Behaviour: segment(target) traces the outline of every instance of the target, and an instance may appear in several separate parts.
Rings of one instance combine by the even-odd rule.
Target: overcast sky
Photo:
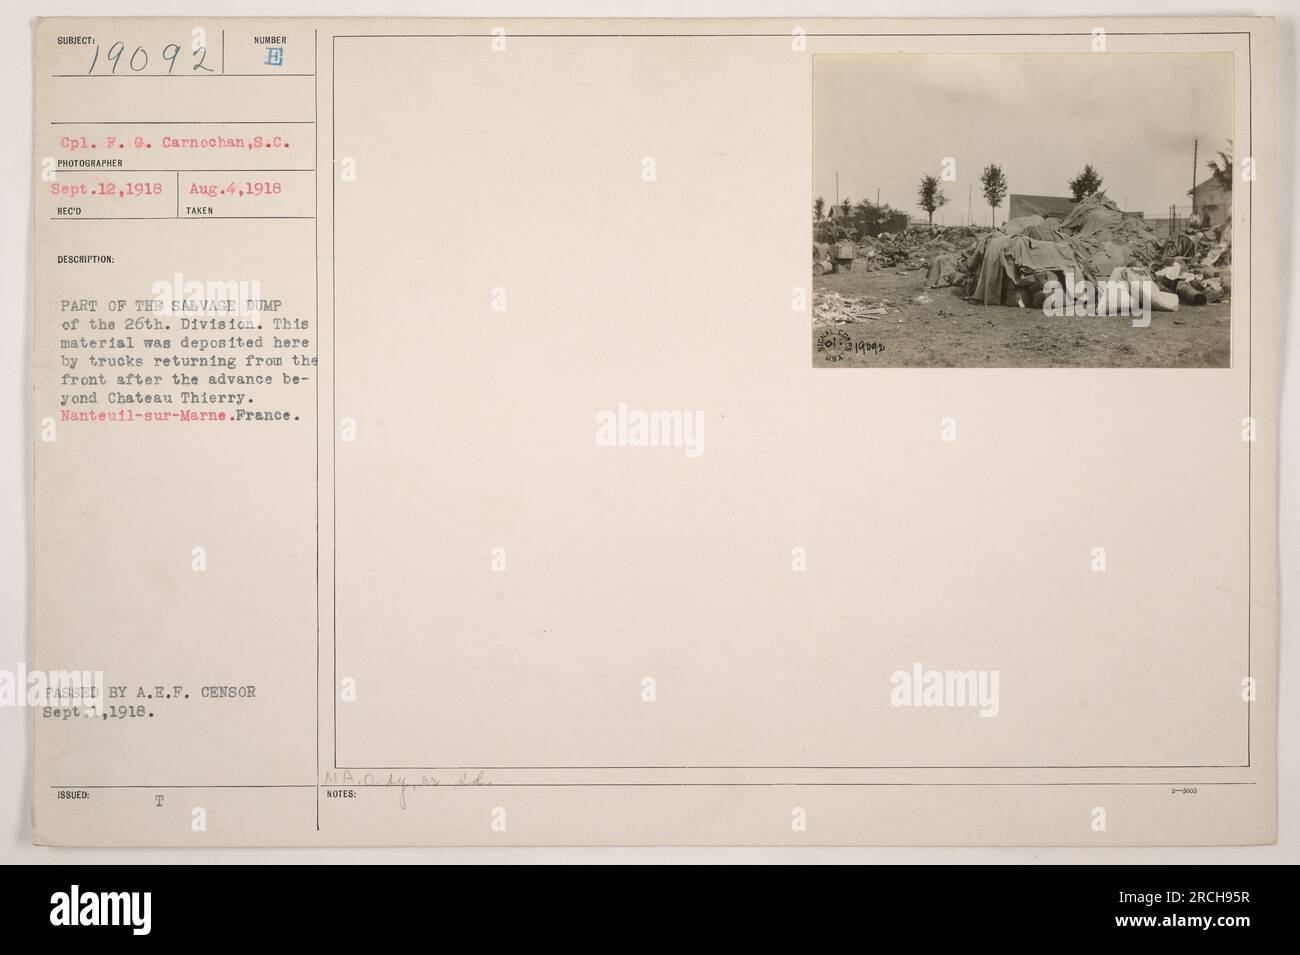
[[[988,212],[977,177],[988,163],[998,163],[1006,174],[1010,193],[1069,196],[1067,183],[1089,161],[1103,177],[1106,193],[1124,208],[1154,217],[1166,215],[1170,203],[1190,207],[1193,139],[1200,138],[1197,183],[1209,177],[1204,162],[1226,148],[1232,133],[1232,59],[1230,54],[1082,54],[818,55],[814,63],[814,194],[834,203],[838,169],[840,197],[880,199],[913,215],[925,215],[916,204],[916,185],[922,174],[940,175],[942,157],[955,157],[957,181],[943,184],[950,201],[934,218],[950,225],[964,221],[970,185],[976,223],[985,223]],[[998,222],[1005,220],[1008,202],[1002,201]]]

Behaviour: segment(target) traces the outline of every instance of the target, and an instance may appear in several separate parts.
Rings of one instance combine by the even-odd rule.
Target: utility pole
[[[838,208],[840,202],[839,189],[839,177],[838,170],[836,170],[835,175],[835,181],[836,205]]]
[[[1196,198],[1195,194],[1199,140],[1194,138],[1193,170],[1191,196],[1191,210],[1193,219],[1196,213]]]

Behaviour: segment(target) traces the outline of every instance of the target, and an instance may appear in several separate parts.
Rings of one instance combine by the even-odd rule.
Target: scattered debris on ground
[[[823,220],[815,225],[813,315],[814,351],[816,364],[926,366],[1230,367],[1231,226],[1187,227],[1172,237],[1159,235],[1141,215],[1127,215],[1102,192],[1071,205],[1060,217],[1024,215],[995,228],[901,226],[869,236],[840,223]],[[1026,322],[1038,315],[1125,315],[1147,309],[1163,318],[1137,326],[1132,321]],[[1144,290],[1150,298],[1135,302],[1133,289]],[[1057,312],[1054,302],[1063,296],[1066,308]]]
[[[873,236],[854,235],[851,258],[845,246],[847,228],[821,222],[821,242],[814,245],[813,344],[814,364],[856,367],[1230,367],[1231,227],[1187,228],[1171,238],[1156,233],[1142,216],[1126,215],[1101,193],[1054,217],[1022,216],[997,228],[912,226]],[[1074,279],[1076,308],[1090,294],[1099,302],[1102,287],[1118,294],[1119,310],[1096,311],[1100,318],[1063,322],[1046,297]],[[1148,291],[1153,321],[1134,323],[1124,312],[1136,282]]]
[[[813,295],[813,326],[836,325],[848,324],[871,320],[889,313],[889,303],[886,299],[873,300],[867,297],[844,295],[833,290],[823,289],[815,289]]]

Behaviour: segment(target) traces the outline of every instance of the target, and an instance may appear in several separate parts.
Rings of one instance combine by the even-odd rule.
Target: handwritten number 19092
[[[94,46],[94,54],[87,75],[96,75],[96,68],[100,68],[100,75],[119,75],[119,69],[123,67],[123,57],[126,49],[123,41],[116,41],[109,47],[104,57],[106,63],[100,67],[101,49],[99,45]],[[142,46],[137,46],[125,61],[125,68],[121,72],[142,73],[148,69],[150,62],[149,50]],[[161,60],[167,64],[166,75],[174,75],[182,48],[178,43],[168,43],[161,49]],[[191,51],[190,72],[214,72],[213,68],[205,65],[207,47],[200,46]]]

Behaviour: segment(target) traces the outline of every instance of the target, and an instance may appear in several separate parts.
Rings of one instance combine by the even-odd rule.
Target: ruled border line
[[[337,273],[335,243],[331,241],[331,351],[333,359],[331,420],[332,448],[332,626],[334,681],[333,690],[334,770],[342,772],[361,771],[429,771],[620,770],[805,770],[830,769],[850,771],[885,770],[933,770],[1230,769],[1252,769],[1251,740],[1252,732],[1251,703],[1247,700],[1246,759],[1245,764],[1164,765],[958,766],[845,766],[823,767],[793,766],[721,766],[717,765],[620,767],[616,766],[536,767],[515,766],[431,767],[416,766],[342,767],[338,765],[338,731],[337,668],[338,644],[337,595],[337,429],[332,425],[337,413]],[[336,106],[337,40],[346,39],[492,39],[494,35],[481,33],[367,34],[335,34],[331,36],[331,237],[337,236],[336,193]],[[806,33],[807,38],[996,38],[1089,37],[1088,32],[1046,32]],[[514,33],[511,38],[585,39],[734,38],[752,39],[773,38],[789,39],[792,34],[784,33],[612,33],[592,34]],[[1173,36],[1247,37],[1247,83],[1248,155],[1253,155],[1253,60],[1252,31],[1107,31],[1110,36],[1150,37]],[[1253,383],[1253,180],[1247,183],[1247,199],[1250,216],[1247,233],[1250,267],[1247,271],[1245,318],[1248,338],[1247,373],[1247,413],[1252,415]],[[1251,676],[1253,559],[1252,549],[1253,515],[1252,442],[1247,442],[1247,587],[1246,602],[1247,676]],[[684,784],[669,783],[629,785],[750,785],[711,783]],[[952,783],[958,786],[988,785],[979,783]],[[1034,783],[1006,783],[1025,786],[1046,785]],[[1165,785],[1142,783],[1124,783],[1120,785]],[[1206,51],[1236,54],[1236,50]],[[787,785],[775,783],[756,783],[752,785]],[[595,783],[565,785],[607,785]]]

